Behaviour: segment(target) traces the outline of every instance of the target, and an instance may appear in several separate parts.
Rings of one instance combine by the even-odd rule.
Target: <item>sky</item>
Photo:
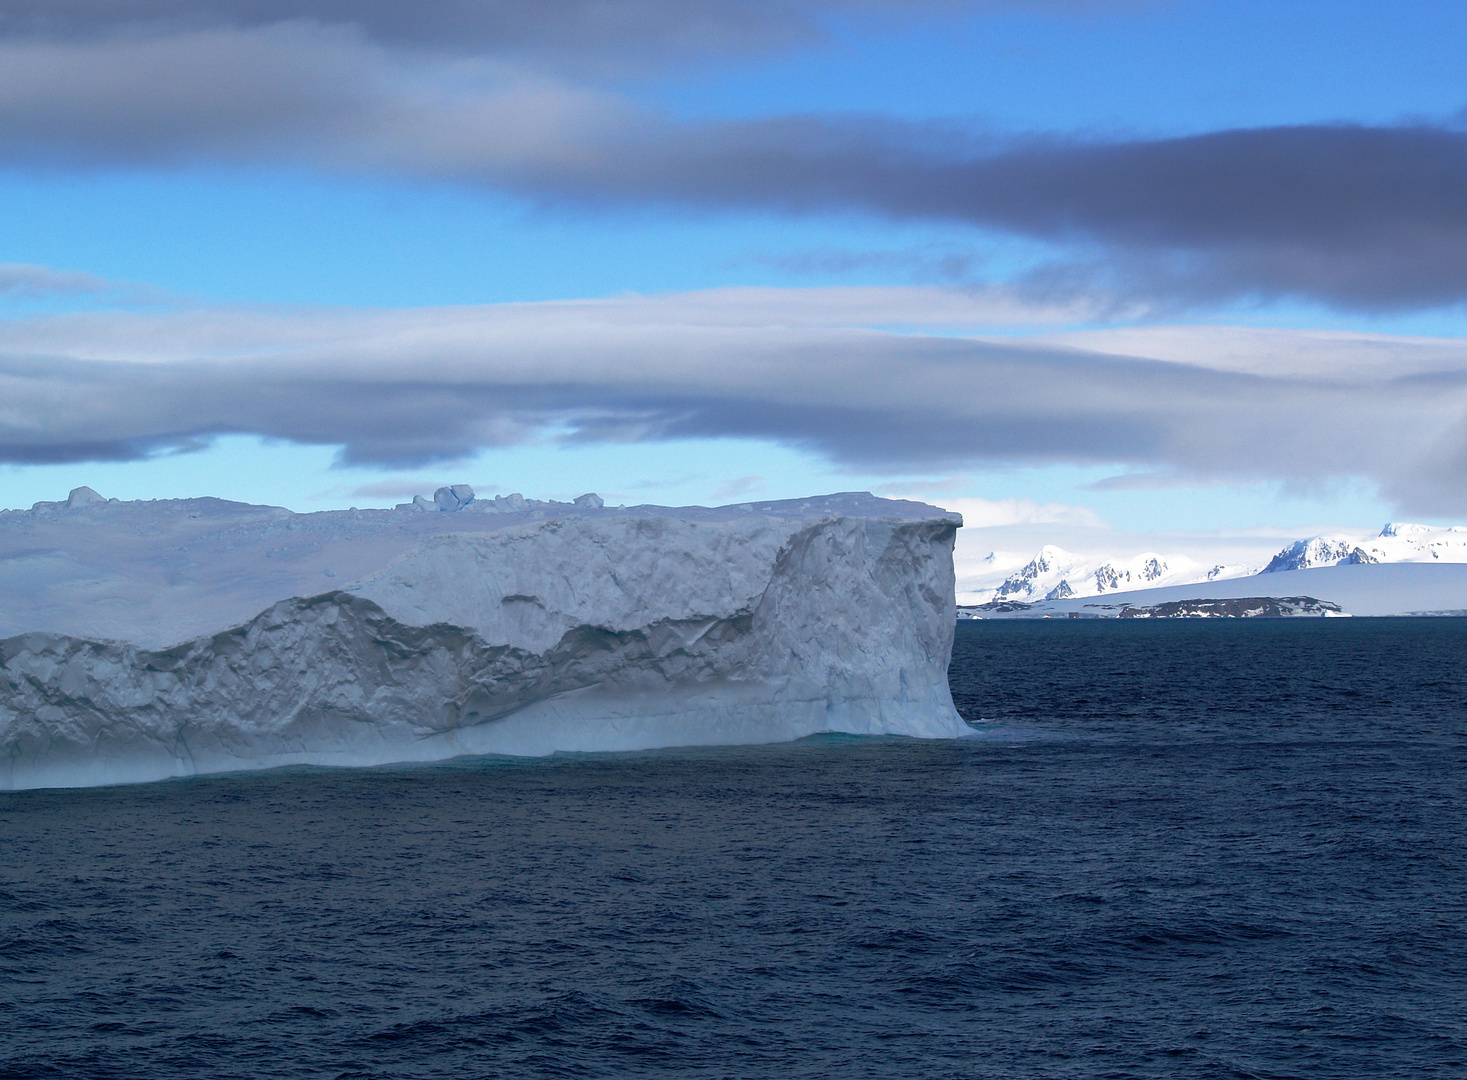
[[[1263,553],[1294,537],[1401,520],[1467,522],[1467,96],[1467,5],[1233,0],[540,0],[0,0],[0,507],[23,507],[84,484],[121,499],[214,495],[308,510],[392,505],[447,482],[563,500],[594,489],[611,503],[710,504],[858,489],[923,499],[965,512],[964,552],[1058,542],[1074,547]]]

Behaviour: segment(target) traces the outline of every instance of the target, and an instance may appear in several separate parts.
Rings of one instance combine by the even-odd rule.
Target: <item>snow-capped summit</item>
[[[1140,564],[1133,570],[1125,566],[1118,567],[1113,563],[1106,563],[1092,574],[1098,592],[1113,591],[1122,588],[1130,588],[1156,582],[1167,575],[1169,571],[1168,565],[1158,556],[1152,553],[1144,553],[1134,558],[1133,562]]]
[[[993,599],[998,600],[1020,599],[1029,600],[1041,595],[1051,586],[1051,579],[1075,563],[1079,558],[1054,545],[1045,545],[1024,567],[1004,580],[994,592]]]
[[[1215,564],[1209,569],[1185,556],[1144,552],[1126,557],[1088,556],[1074,554],[1054,545],[1045,545],[1029,562],[994,585],[981,582],[964,582],[964,595],[981,597],[981,601],[1018,601],[1023,603],[1100,595],[1111,592],[1245,575],[1254,572],[1254,568],[1238,565]],[[984,561],[997,566],[996,553]]]
[[[1299,541],[1282,550],[1265,568],[1264,572],[1314,568],[1322,566],[1420,562],[1467,562],[1467,527],[1438,527],[1409,523],[1387,523],[1376,536],[1357,539],[1339,536],[1311,538]]]
[[[1343,538],[1314,537],[1306,540],[1297,541],[1281,551],[1263,569],[1262,574],[1344,564],[1363,564],[1379,562],[1351,540]]]
[[[1375,533],[1337,533],[1300,539],[1279,550],[1265,566],[1217,559],[1225,549],[1194,551],[1193,556],[1147,552],[1120,556],[1102,551],[1079,554],[1048,543],[1026,562],[1019,554],[994,552],[984,559],[978,572],[963,575],[957,589],[963,605],[1003,602],[1033,603],[1092,597],[1142,589],[1206,583],[1268,573],[1337,566],[1403,563],[1467,563],[1467,526],[1443,527],[1392,521]]]

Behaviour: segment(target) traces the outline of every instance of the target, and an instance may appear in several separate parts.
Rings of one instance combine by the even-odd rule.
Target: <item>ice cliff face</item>
[[[299,762],[358,764],[443,758],[465,753],[529,753],[781,740],[823,731],[951,737],[967,731],[953,709],[946,679],[954,622],[952,547],[957,520],[934,508],[855,495],[717,509],[603,508],[594,496],[569,504],[482,502],[451,488],[430,514],[411,502],[396,510],[308,515],[209,500],[123,504],[84,497],[0,517],[0,786],[110,782]]]

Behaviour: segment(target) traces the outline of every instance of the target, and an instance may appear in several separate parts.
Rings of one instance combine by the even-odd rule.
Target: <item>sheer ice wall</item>
[[[954,626],[953,539],[960,520],[933,507],[853,495],[719,508],[605,508],[591,495],[571,506],[512,498],[476,502],[467,490],[391,510],[304,515],[207,499],[122,504],[85,495],[0,518],[0,787],[118,782],[292,763],[369,764],[483,753],[523,754],[776,741],[827,731],[948,737],[968,730],[953,709],[946,679]]]

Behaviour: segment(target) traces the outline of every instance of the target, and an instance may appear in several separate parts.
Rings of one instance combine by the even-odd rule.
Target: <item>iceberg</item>
[[[0,787],[77,786],[296,764],[366,765],[480,754],[539,754],[782,741],[822,732],[952,737],[969,732],[954,708],[946,680],[955,621],[953,543],[961,518],[934,507],[853,494],[715,508],[607,507],[592,493],[565,504],[513,497],[478,500],[465,484],[390,510],[304,514],[213,499],[118,502],[90,492],[0,515]]]

